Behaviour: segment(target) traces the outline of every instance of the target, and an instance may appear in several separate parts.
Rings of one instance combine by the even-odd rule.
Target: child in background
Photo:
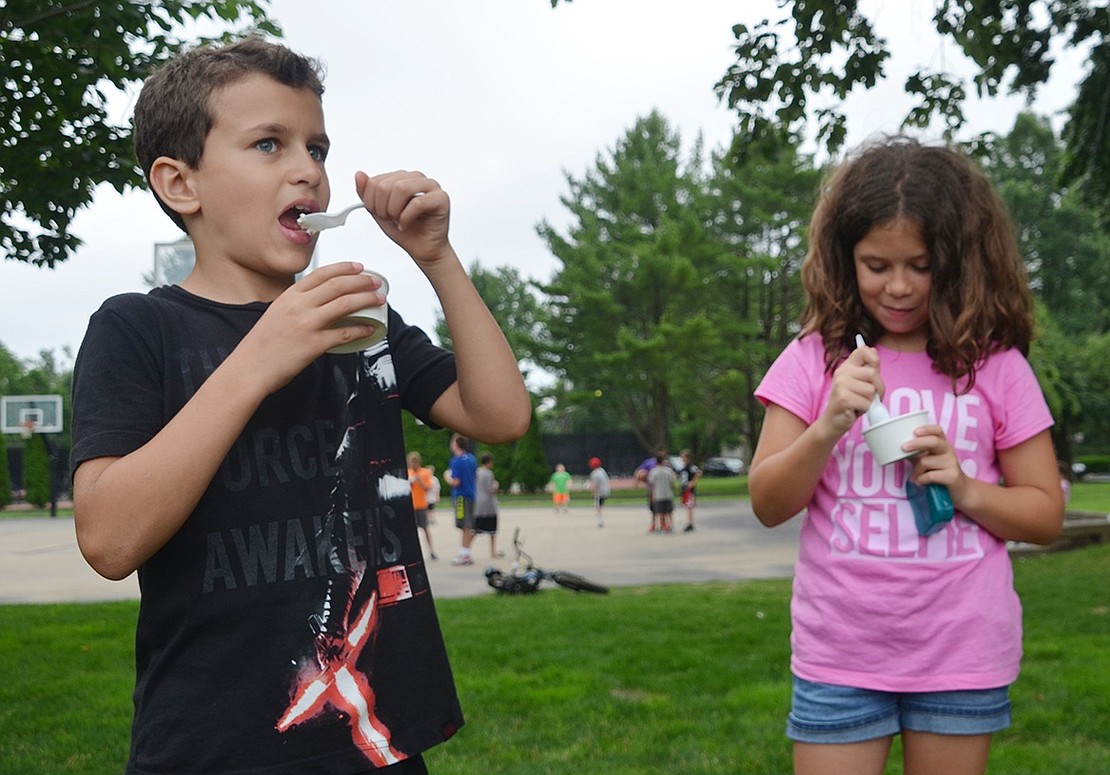
[[[411,452],[407,458],[408,474],[412,494],[414,514],[417,527],[423,531],[428,548],[429,559],[436,560],[437,556],[434,551],[428,518],[428,493],[436,481],[433,472],[428,468],[422,466],[422,458],[419,452]]]
[[[452,561],[453,565],[473,565],[471,545],[475,534],[474,525],[474,512],[478,463],[471,450],[471,442],[469,438],[457,433],[452,435],[450,442],[452,457],[449,462],[449,467],[444,474],[444,479],[451,488],[451,496],[453,501],[456,527],[461,531],[461,545],[458,553]]]
[[[475,533],[489,535],[490,539],[491,557],[496,558],[504,557],[504,553],[497,550],[496,543],[496,538],[498,530],[498,506],[496,494],[499,490],[499,484],[493,475],[493,455],[486,450],[479,455],[479,467],[476,474],[476,495],[474,508],[475,520]]]
[[[353,772],[426,773],[422,752],[455,734],[463,720],[423,563],[407,480],[401,412],[498,443],[521,437],[530,419],[530,403],[514,355],[463,268],[448,238],[450,199],[437,183],[420,173],[355,174],[353,191],[381,230],[410,256],[438,295],[457,353],[437,347],[390,306],[387,338],[360,352],[328,352],[372,333],[371,325],[333,326],[352,311],[386,301],[358,262],[333,263],[307,273],[318,238],[299,228],[300,213],[325,210],[331,201],[320,65],[279,45],[254,37],[232,45],[195,48],[161,66],[147,79],[135,104],[134,134],[137,157],[159,206],[191,237],[197,255],[193,270],[180,285],[114,296],[92,316],[74,368],[72,473],[75,529],[81,552],[97,573],[114,580],[138,571],[142,591],[135,638],[136,685],[128,773],[241,773],[346,775]]]
[[[564,515],[568,513],[570,493],[570,486],[572,479],[571,474],[566,471],[564,464],[558,463],[549,481],[549,486],[553,495],[553,505],[556,514],[563,513]]]
[[[428,521],[429,525],[436,525],[436,506],[441,496],[441,485],[439,480],[436,476],[436,469],[434,465],[430,464],[426,467],[432,478],[432,482],[431,486],[427,491],[427,503]]]
[[[992,734],[1010,725],[1008,687],[1019,675],[1022,618],[1005,541],[1050,542],[1061,531],[1063,502],[1049,430],[1053,420],[1026,357],[1033,331],[1033,309],[1026,274],[1004,206],[983,174],[961,153],[892,137],[861,149],[826,181],[813,217],[802,278],[807,300],[800,334],[775,361],[755,393],[767,410],[748,480],[753,508],[764,525],[775,526],[804,511],[792,599],[793,702],[787,726],[798,774],[882,773],[894,735],[901,734],[906,772],[980,775],[985,771]],[[863,442],[859,420],[876,394],[883,398],[892,416],[927,408],[930,419],[903,448],[918,454],[904,462],[880,468]],[[945,528],[929,537],[919,536],[905,490],[905,480],[947,486],[957,514]],[[857,331],[873,346],[854,348]]]
[[[684,449],[680,454],[682,462],[682,467],[677,473],[681,496],[681,502],[687,513],[687,523],[683,532],[692,532],[695,528],[696,490],[696,486],[703,474],[702,469],[693,463],[692,452],[688,449]]]
[[[590,474],[588,480],[588,486],[593,494],[598,528],[604,527],[603,508],[606,500],[610,495],[611,491],[608,473],[602,466],[601,460],[597,457],[592,457],[589,461]]]
[[[653,520],[651,532],[671,533],[673,529],[674,488],[677,480],[676,474],[667,461],[666,455],[661,452],[656,455],[655,464],[647,474],[647,485],[650,491],[653,516]]]

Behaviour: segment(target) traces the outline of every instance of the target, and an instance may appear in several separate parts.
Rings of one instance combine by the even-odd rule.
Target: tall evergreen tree
[[[800,153],[792,142],[768,143],[757,153],[737,153],[733,148],[714,157],[714,176],[709,198],[713,237],[719,246],[713,279],[706,291],[723,346],[712,354],[713,362],[690,389],[690,394],[701,397],[696,406],[701,421],[722,429],[708,438],[730,445],[739,443],[750,451],[759,433],[764,412],[752,393],[771,363],[798,332],[797,323],[805,300],[798,275],[806,250],[805,236],[821,171],[814,167],[812,157]]]
[[[12,503],[13,499],[11,475],[9,469],[9,457],[6,437],[0,436],[0,511]]]
[[[714,328],[704,309],[704,266],[713,260],[714,251],[695,205],[702,182],[700,148],[683,165],[680,138],[657,111],[637,121],[606,157],[600,156],[581,180],[566,176],[570,193],[561,200],[574,217],[567,236],[561,235],[546,221],[538,229],[562,267],[543,289],[549,296],[549,339],[557,343],[548,365],[562,381],[557,391],[560,401],[579,406],[588,415],[605,407],[631,428],[646,450],[666,443],[676,408],[676,386],[705,350],[716,346]]]
[[[542,441],[542,431],[533,405],[532,421],[526,434],[514,443],[511,459],[504,462],[509,463],[507,477],[498,479],[507,487],[509,483],[519,483],[525,492],[535,492],[541,490],[549,478],[551,468]]]
[[[26,440],[24,447],[23,474],[23,486],[26,492],[26,500],[35,506],[41,508],[51,502],[51,463],[46,445],[41,435],[35,434]]]
[[[1101,227],[1097,213],[1079,197],[1074,189],[1058,185],[1065,149],[1046,118],[1024,113],[1018,116],[1012,130],[1005,136],[992,138],[986,146],[983,164],[1012,213],[1022,254],[1026,259],[1033,289],[1064,334],[1074,336],[1110,331],[1110,278],[1105,269],[1110,261],[1110,235]]]

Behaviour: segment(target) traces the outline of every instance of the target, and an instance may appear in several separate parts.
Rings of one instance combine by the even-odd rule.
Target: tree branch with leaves
[[[4,111],[0,120],[0,247],[7,258],[51,267],[69,258],[82,242],[70,229],[75,213],[90,204],[97,185],[107,183],[119,191],[144,184],[132,150],[130,125],[113,122],[109,114],[109,97],[141,81],[153,67],[191,43],[177,35],[189,23],[205,18],[240,28],[215,37],[201,37],[195,43],[225,40],[255,31],[280,36],[282,30],[266,15],[267,0],[165,0],[161,2],[59,2],[55,0],[9,0],[0,7],[0,70],[3,74]]]
[[[971,86],[978,97],[992,97],[1004,90],[1032,97],[1048,80],[1055,64],[1052,44],[1092,47],[1087,69],[1070,109],[1064,135],[1068,150],[1061,183],[1077,186],[1105,216],[1110,215],[1110,21],[1106,2],[1091,0],[941,0],[931,20],[939,34],[953,40],[978,69],[969,84],[953,73],[918,70],[907,77],[903,89],[917,100],[903,121],[903,127],[924,127],[939,118],[950,138],[966,126],[964,107]],[[878,36],[857,0],[783,0],[783,17],[764,20],[753,26],[741,23],[734,26],[737,59],[715,86],[717,94],[737,113],[741,138],[755,147],[769,134],[797,136],[815,122],[817,137],[831,153],[840,149],[846,136],[846,116],[840,104],[855,88],[871,89],[884,75],[884,68],[892,55],[885,39]],[[830,98],[827,105],[817,105],[818,97]]]

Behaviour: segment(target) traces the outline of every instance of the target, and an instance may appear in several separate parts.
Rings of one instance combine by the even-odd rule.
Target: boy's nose
[[[307,150],[296,156],[295,160],[291,165],[290,173],[296,183],[306,183],[312,186],[317,186],[326,179],[326,174],[321,163],[314,159]]]

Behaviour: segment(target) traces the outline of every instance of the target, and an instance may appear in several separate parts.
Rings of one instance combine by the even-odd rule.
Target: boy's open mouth
[[[303,230],[298,222],[298,218],[302,215],[312,211],[302,206],[293,206],[283,212],[279,218],[279,223],[286,228],[297,231]]]

